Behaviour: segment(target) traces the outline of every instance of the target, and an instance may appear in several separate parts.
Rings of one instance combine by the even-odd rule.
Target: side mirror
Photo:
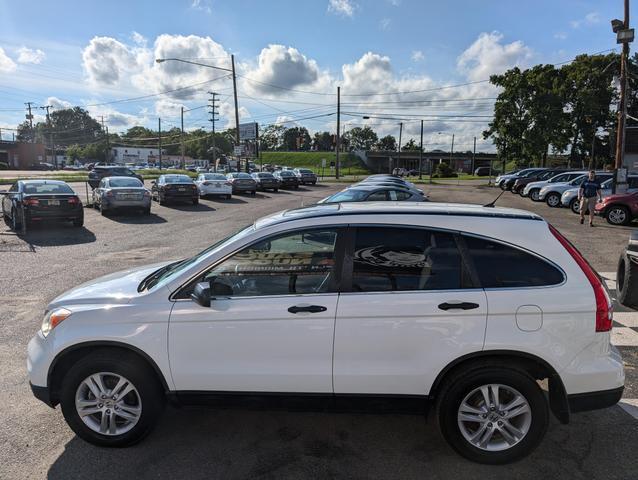
[[[213,280],[210,284],[210,294],[209,296],[214,298],[217,297],[228,297],[233,295],[233,289],[231,286],[224,283]]]
[[[200,305],[204,307],[210,307],[211,303],[211,293],[210,284],[207,282],[201,282],[197,283],[192,294],[191,295],[191,299]]]

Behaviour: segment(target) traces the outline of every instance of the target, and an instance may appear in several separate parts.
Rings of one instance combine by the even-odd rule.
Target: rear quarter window
[[[477,272],[481,286],[485,288],[511,288],[534,287],[557,285],[564,281],[564,275],[559,269],[547,261],[533,254],[511,246],[481,238],[465,235],[463,237],[471,259]]]

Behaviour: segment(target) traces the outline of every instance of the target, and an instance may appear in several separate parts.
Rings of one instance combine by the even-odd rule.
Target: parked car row
[[[581,184],[588,178],[589,170],[573,170],[542,168],[530,168],[517,171],[509,172],[496,178],[495,184],[503,190],[508,190],[537,202],[544,202],[551,207],[561,207],[570,209],[574,214],[580,214],[579,192]],[[601,183],[603,200],[596,205],[596,214],[604,218],[612,225],[625,225],[630,223],[634,218],[638,218],[638,175],[629,175],[627,181],[627,192],[612,195],[613,172],[596,171],[595,179]]]
[[[300,184],[317,184],[317,177],[311,170],[302,169],[277,171],[273,173],[265,172],[246,173],[236,172],[226,174],[205,172],[199,173],[196,180],[185,174],[165,174],[152,181],[150,190],[145,187],[142,177],[129,167],[104,165],[94,167],[89,174],[88,183],[92,187],[91,198],[92,206],[105,216],[122,209],[135,210],[149,216],[153,200],[162,205],[175,202],[187,202],[197,206],[201,197],[218,196],[230,200],[233,194],[244,193],[255,195],[257,190],[277,192],[281,188],[298,189]],[[14,230],[23,230],[30,225],[44,220],[71,221],[75,227],[82,227],[84,220],[83,203],[70,186],[61,180],[18,180],[2,197],[2,211],[5,222]]]
[[[317,203],[367,202],[372,201],[400,201],[419,202],[428,201],[422,190],[416,188],[414,184],[395,175],[381,174],[376,175],[372,175],[360,182],[347,187],[343,190],[321,200]]]

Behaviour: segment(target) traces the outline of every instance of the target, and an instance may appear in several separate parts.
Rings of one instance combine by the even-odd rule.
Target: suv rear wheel
[[[502,464],[515,461],[529,454],[541,441],[547,429],[549,421],[549,411],[547,402],[542,391],[534,379],[522,370],[491,365],[459,371],[444,384],[437,399],[437,418],[440,430],[444,438],[458,453],[475,462],[487,464]]]
[[[63,380],[60,399],[63,414],[69,425],[78,436],[94,445],[114,447],[127,446],[138,442],[150,432],[155,425],[162,411],[164,403],[164,394],[155,374],[150,368],[133,355],[111,354],[106,351],[84,357],[70,369]]]

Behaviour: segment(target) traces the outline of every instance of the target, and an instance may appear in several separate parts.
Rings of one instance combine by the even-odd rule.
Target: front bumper
[[[567,195],[563,194],[561,197],[561,206],[568,208],[569,208],[571,203],[574,198],[578,198],[577,197],[576,195]]]
[[[624,390],[624,386],[613,389],[569,395],[568,396],[568,401],[571,414],[572,413],[601,409],[610,407],[618,403],[622,396]]]
[[[34,396],[48,405],[53,406],[50,396],[50,392],[48,386],[48,375],[53,356],[50,345],[44,337],[41,332],[37,332],[29,342],[27,348],[27,371],[30,383]]]
[[[50,392],[48,387],[33,385],[30,381],[30,387],[33,394],[35,398],[41,401],[50,407],[54,408],[56,406],[51,399]]]

